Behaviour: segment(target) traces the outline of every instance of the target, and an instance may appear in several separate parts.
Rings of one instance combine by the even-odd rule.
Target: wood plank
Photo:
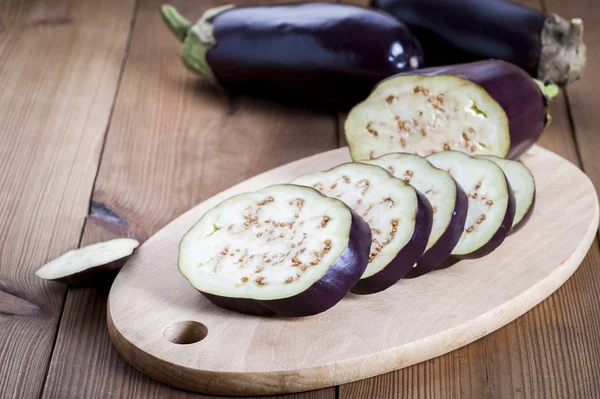
[[[50,358],[66,291],[60,284],[43,282],[32,273],[45,262],[78,245],[80,239],[112,105],[114,100],[129,33],[134,1],[109,0],[101,2],[56,0],[51,2],[10,0],[0,3],[0,161],[0,217],[3,227],[0,232],[0,380],[0,398],[39,397]]]
[[[335,120],[332,114],[282,106],[271,102],[243,97],[230,97],[226,93],[204,86],[182,66],[178,58],[178,44],[163,25],[158,10],[161,1],[153,0],[140,3],[130,49],[93,197],[93,217],[88,218],[83,239],[83,245],[118,236],[133,236],[143,241],[172,219],[207,197],[251,176],[289,161],[334,148],[336,144]],[[94,398],[117,397],[139,398],[168,397],[202,397],[173,389],[154,381],[132,368],[117,354],[108,337],[105,318],[107,289],[69,290],[55,351],[50,368],[44,393],[46,398]],[[204,8],[216,6],[216,2],[205,1],[201,5],[175,0],[174,4],[186,15],[197,18]],[[298,399],[331,399],[335,397],[335,388],[285,397]]]

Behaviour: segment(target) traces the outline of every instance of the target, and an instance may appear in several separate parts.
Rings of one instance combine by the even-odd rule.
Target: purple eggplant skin
[[[536,143],[549,122],[548,105],[548,100],[537,83],[522,69],[512,64],[499,60],[489,60],[471,63],[429,68],[407,73],[411,75],[416,74],[426,76],[453,75],[470,81],[480,86],[503,108],[509,121],[510,147],[506,158],[517,159]]]
[[[48,280],[66,284],[69,286],[79,288],[105,285],[111,283],[118,272],[124,265],[130,256],[126,256],[126,257],[118,259],[109,263],[92,267],[70,275],[55,279]]]
[[[450,257],[451,253],[459,241],[463,233],[468,211],[468,198],[466,193],[458,183],[454,180],[456,188],[456,197],[455,206],[451,220],[446,230],[434,245],[428,251],[424,253],[420,260],[417,262],[417,266],[404,276],[404,278],[413,278],[421,276],[432,271],[440,265]]]
[[[379,81],[400,72],[420,68],[424,59],[419,42],[401,22],[385,12],[351,5],[328,3],[299,3],[277,5],[236,7],[225,9],[200,24],[211,24],[214,43],[202,44],[194,29],[184,23],[172,7],[163,5],[163,15],[170,28],[178,37],[183,38],[182,61],[194,72],[206,77],[206,67],[218,85],[231,91],[305,104],[321,104],[342,109],[347,109],[365,98]],[[198,58],[202,45],[205,56]],[[180,33],[184,26],[189,30],[186,34]]]
[[[417,197],[417,208],[415,226],[411,237],[405,246],[400,250],[392,261],[387,266],[377,273],[369,277],[360,280],[350,291],[355,294],[365,295],[380,292],[390,287],[405,276],[413,267],[423,254],[427,244],[431,231],[433,219],[433,213],[431,205],[425,196],[416,190],[415,190]]]
[[[509,235],[511,235],[518,231],[528,222],[532,215],[535,207],[536,201],[536,191],[534,191],[532,202],[529,208],[526,213],[523,217],[516,225],[512,227],[511,232],[510,230]]]
[[[511,187],[507,179],[505,178],[508,189],[509,197],[507,208],[504,219],[496,232],[487,243],[475,251],[471,253],[463,255],[455,255],[456,258],[461,259],[475,259],[483,257],[492,252],[500,246],[511,230],[515,212],[516,210],[516,200]]]
[[[201,293],[214,304],[222,308],[246,314],[262,316],[301,317],[314,315],[328,310],[340,301],[360,279],[368,264],[371,242],[371,231],[368,224],[349,207],[352,216],[352,220],[348,245],[346,249],[321,278],[303,292],[292,297],[273,300],[260,300],[245,298],[237,298],[220,296],[203,292]]]
[[[568,22],[556,15],[549,15],[533,9],[507,1],[457,0],[375,0],[374,6],[390,13],[407,25],[420,41],[426,56],[426,66],[435,66],[462,63],[493,58],[507,61],[519,66],[535,78],[563,86],[580,78],[585,61],[585,47],[582,40],[583,25],[579,18]]]

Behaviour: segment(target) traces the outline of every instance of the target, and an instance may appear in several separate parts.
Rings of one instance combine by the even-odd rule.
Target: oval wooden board
[[[111,337],[120,354],[134,366],[151,377],[178,388],[205,393],[243,395],[286,393],[316,389],[366,378],[412,365],[456,349],[482,337],[512,321],[536,305],[562,285],[578,267],[593,242],[598,226],[598,199],[592,183],[577,167],[553,153],[540,147],[535,147],[521,159],[532,170],[537,182],[537,204],[533,216],[524,228],[508,238],[498,250],[482,259],[460,262],[453,267],[437,271],[413,280],[404,280],[384,292],[368,296],[349,295],[333,308],[317,316],[297,319],[251,317],[219,309],[207,301],[178,273],[177,262],[178,241],[204,212],[231,195],[258,189],[271,184],[288,182],[299,175],[329,168],[350,160],[347,149],[343,148],[324,153],[283,166],[252,178],[205,201],[169,224],[145,243],[116,277],[109,296],[108,323]],[[196,321],[204,324],[209,332],[203,340],[187,345],[171,343],[165,336],[174,331],[173,322]],[[186,339],[203,329],[181,331],[180,338]]]

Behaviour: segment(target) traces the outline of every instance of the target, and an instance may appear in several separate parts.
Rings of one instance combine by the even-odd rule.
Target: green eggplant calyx
[[[188,31],[192,25],[186,18],[179,14],[177,10],[171,5],[166,4],[161,6],[161,14],[165,22],[174,35],[182,42],[183,42],[187,35]]]
[[[192,27],[189,31],[185,39],[181,48],[181,59],[184,65],[192,72],[200,76],[205,80],[211,83],[218,85],[218,81],[212,70],[207,62],[206,55],[208,50],[213,46],[202,41],[198,32]]]
[[[213,34],[214,28],[212,22],[213,18],[219,14],[235,6],[229,5],[213,8],[205,11],[198,22],[192,25],[188,20],[179,14],[175,8],[169,5],[162,5],[161,10],[163,18],[170,29],[183,43],[181,49],[181,58],[184,65],[192,72],[200,76],[206,81],[218,85],[218,80],[208,63],[207,58],[207,53],[217,42]]]
[[[534,78],[534,82],[537,84],[541,91],[544,96],[549,99],[553,99],[555,97],[559,94],[559,87],[555,84],[545,84],[541,81]]]

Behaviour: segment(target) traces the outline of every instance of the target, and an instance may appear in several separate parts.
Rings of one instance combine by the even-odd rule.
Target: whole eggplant
[[[548,14],[506,1],[499,0],[375,0],[374,6],[389,12],[408,26],[421,42],[426,58],[427,67],[468,62],[491,58],[501,59],[518,65],[534,77],[546,83],[553,83],[564,86],[580,78],[585,62],[585,47],[582,40],[583,26],[581,19],[566,20],[554,14]]]
[[[423,60],[423,54],[419,43],[405,26],[387,13],[356,6],[328,3],[305,3],[266,6],[244,7],[225,6],[206,11],[197,23],[193,25],[179,14],[172,6],[166,5],[161,9],[164,20],[173,32],[183,43],[181,53],[182,61],[191,71],[224,88],[234,91],[311,104],[324,104],[338,108],[348,108],[366,97],[378,81],[397,73],[419,68]]]

